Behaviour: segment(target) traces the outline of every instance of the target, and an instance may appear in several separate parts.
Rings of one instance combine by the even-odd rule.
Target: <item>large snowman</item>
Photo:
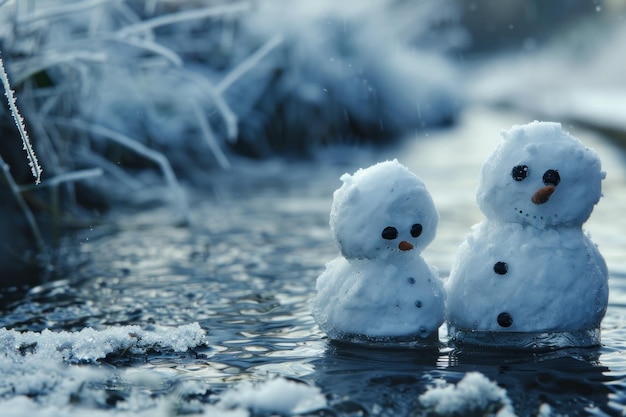
[[[313,314],[320,328],[332,339],[356,342],[404,342],[427,345],[438,342],[438,329],[444,320],[445,300],[443,285],[436,269],[429,266],[419,254],[434,238],[439,217],[431,197],[422,181],[397,161],[393,160],[379,163],[366,169],[360,169],[353,175],[346,174],[341,177],[343,185],[334,192],[329,224],[333,236],[342,254],[327,264],[325,271],[318,278],[312,306]]]
[[[601,196],[601,182],[605,177],[598,155],[562,129],[559,123],[533,122],[502,133],[503,139],[482,168],[477,189],[477,203],[487,218],[475,226],[460,247],[447,282],[447,320],[452,339],[474,343],[495,344],[563,346],[584,346],[599,344],[599,326],[607,308],[608,292],[608,273],[606,265],[596,246],[582,228]],[[510,340],[498,339],[505,331]]]

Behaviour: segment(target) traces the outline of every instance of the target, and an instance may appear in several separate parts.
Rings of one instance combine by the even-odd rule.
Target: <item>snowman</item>
[[[598,344],[600,340],[599,326],[607,308],[608,294],[608,273],[606,265],[596,246],[582,228],[601,196],[601,181],[606,177],[597,154],[561,128],[559,123],[534,122],[502,132],[503,139],[483,166],[477,189],[477,202],[486,218],[474,227],[459,249],[447,283],[447,321],[451,338],[460,342],[528,347],[588,346]]]
[[[409,343],[413,345],[432,345],[438,342],[438,328],[443,322],[445,312],[443,282],[438,276],[438,271],[425,262],[420,253],[435,237],[438,215],[431,197],[422,181],[396,160],[382,162],[365,169],[359,169],[354,175],[344,174],[341,178],[343,185],[334,192],[330,218],[331,233],[342,254],[327,264],[325,270],[317,279],[316,294],[312,302],[313,315],[320,328],[332,339],[361,343],[377,342],[398,343]]]

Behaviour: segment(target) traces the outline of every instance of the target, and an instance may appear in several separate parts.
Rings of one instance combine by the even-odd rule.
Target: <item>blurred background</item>
[[[267,161],[284,161],[276,175],[290,175],[289,165],[316,162],[321,152],[338,160],[350,159],[354,149],[381,150],[440,131],[452,136],[476,108],[509,109],[530,119],[549,119],[594,130],[619,143],[626,141],[626,3],[620,0],[420,0],[372,0],[348,3],[328,0],[142,0],[0,0],[0,53],[43,173],[41,184],[36,186],[8,103],[0,105],[0,161],[5,168],[0,175],[0,278],[4,285],[36,281],[55,264],[62,238],[105,221],[118,213],[166,206],[172,209],[172,224],[193,225],[192,205],[228,177],[239,177],[238,186],[268,169]]]

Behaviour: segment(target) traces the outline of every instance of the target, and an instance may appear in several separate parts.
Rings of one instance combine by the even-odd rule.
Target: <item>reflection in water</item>
[[[337,411],[357,405],[367,413],[377,414],[377,410],[384,409],[383,415],[412,415],[421,408],[418,397],[429,389],[444,383],[457,384],[467,372],[478,371],[505,389],[519,416],[536,416],[542,405],[548,404],[555,415],[614,415],[619,407],[610,403],[611,385],[621,378],[610,374],[609,368],[600,364],[600,349],[569,349],[543,353],[535,353],[520,351],[504,351],[496,349],[452,349],[448,348],[428,350],[410,349],[380,349],[329,342],[321,358],[312,362],[316,370],[306,378],[311,379],[332,397],[331,407]]]
[[[408,415],[419,406],[418,398],[438,376],[436,369],[440,356],[438,349],[413,349],[391,348],[379,349],[353,345],[329,342],[321,358],[312,362],[316,371],[308,377],[315,381],[322,391],[331,395],[330,407],[339,412],[363,410],[364,415],[372,414],[393,415],[401,416]]]
[[[520,351],[484,350],[473,350],[465,348],[452,351],[449,356],[449,367],[460,373],[478,370],[507,390],[509,396],[514,402],[518,415],[535,415],[540,406],[545,403],[549,404],[554,413],[565,415],[585,415],[590,411],[595,409],[608,414],[616,413],[609,406],[610,389],[606,385],[620,378],[607,375],[609,368],[599,363],[600,350],[596,348],[584,349],[566,349],[538,354]]]

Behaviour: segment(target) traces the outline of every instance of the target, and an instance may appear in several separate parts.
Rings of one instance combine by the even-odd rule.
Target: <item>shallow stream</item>
[[[549,404],[553,415],[623,415],[626,411],[626,221],[626,153],[593,132],[565,127],[600,154],[607,177],[604,183],[604,196],[585,226],[607,260],[610,272],[610,305],[602,327],[602,347],[587,349],[571,349],[542,353],[504,352],[495,350],[457,349],[447,345],[446,328],[441,328],[442,349],[373,349],[330,343],[314,324],[308,305],[318,275],[338,251],[329,235],[328,216],[333,192],[340,184],[339,175],[395,156],[426,182],[441,216],[436,240],[422,254],[446,277],[457,248],[472,225],[483,217],[473,199],[479,167],[494,148],[500,130],[528,120],[522,115],[476,110],[466,113],[458,126],[449,130],[422,132],[395,147],[382,150],[337,149],[320,152],[315,161],[293,163],[273,161],[247,165],[216,176],[214,189],[192,195],[194,228],[175,227],[169,208],[120,217],[115,225],[94,226],[65,243],[67,274],[17,297],[5,291],[2,298],[12,301],[1,310],[0,326],[23,331],[100,329],[128,325],[178,326],[196,322],[206,331],[207,345],[183,355],[153,350],[142,356],[113,355],[101,362],[109,366],[161,373],[169,383],[155,387],[138,378],[106,389],[118,396],[106,403],[111,407],[93,406],[113,416],[134,387],[149,391],[151,396],[168,396],[179,381],[199,381],[217,395],[242,380],[264,380],[270,375],[286,376],[320,388],[327,398],[327,407],[310,415],[398,416],[419,415],[418,397],[437,382],[456,383],[468,372],[479,371],[505,389],[519,416],[538,415],[542,404]],[[194,399],[201,405],[213,401],[208,397]]]

